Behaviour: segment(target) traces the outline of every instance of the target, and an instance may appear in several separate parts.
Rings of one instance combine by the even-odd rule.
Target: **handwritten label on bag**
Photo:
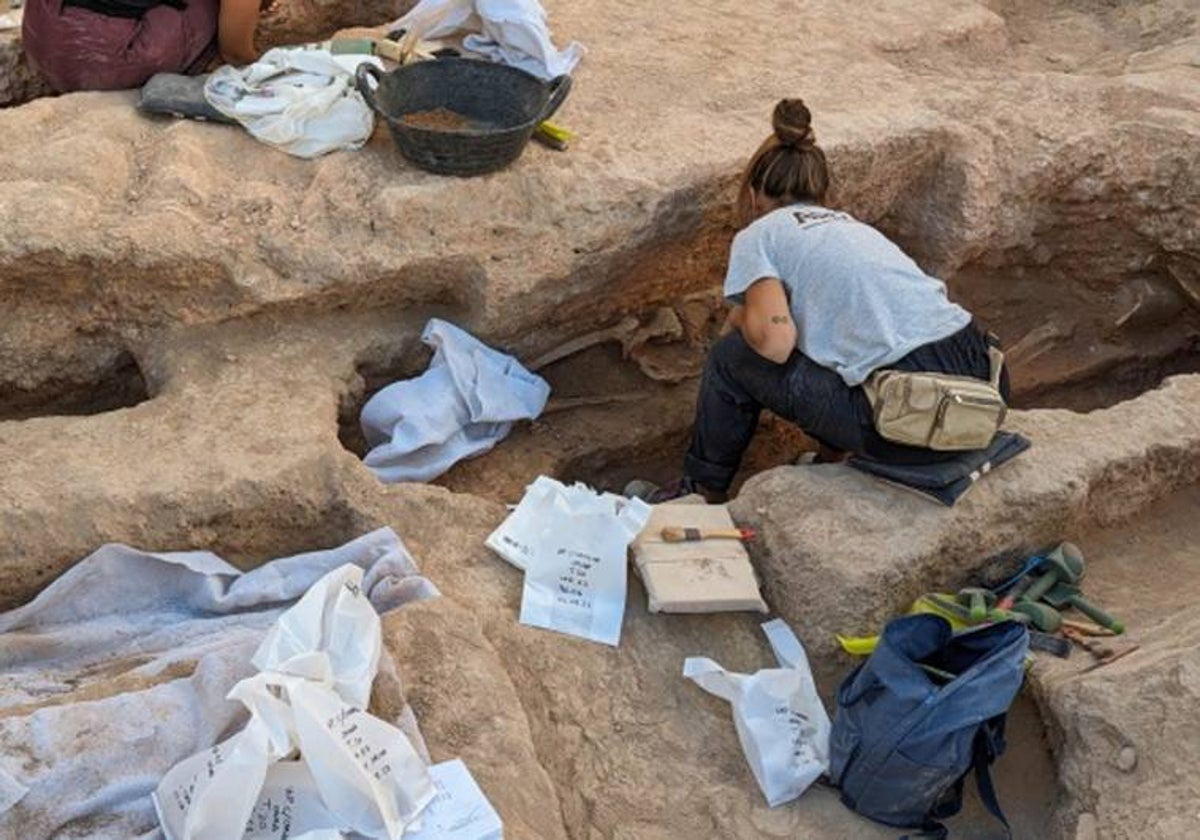
[[[626,547],[620,538],[608,540],[607,547],[602,536],[593,543],[605,552],[579,546],[574,532],[555,535],[570,544],[549,547],[540,552],[533,568],[527,571],[520,620],[524,624],[549,629],[616,646],[618,642],[625,603],[626,577]],[[582,525],[590,524],[602,527],[598,517],[588,517]]]
[[[462,761],[457,759],[434,765],[429,770],[438,794],[422,814],[421,830],[406,832],[404,840],[502,840],[503,832],[500,818]]]

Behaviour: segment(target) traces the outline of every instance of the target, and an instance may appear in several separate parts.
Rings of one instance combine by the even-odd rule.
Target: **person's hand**
[[[239,66],[252,63],[258,60],[259,54],[254,42],[255,31],[258,20],[260,0],[221,0],[218,21],[218,45],[222,57],[227,63]]]

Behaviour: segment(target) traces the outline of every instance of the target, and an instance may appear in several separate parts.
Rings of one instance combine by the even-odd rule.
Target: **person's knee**
[[[743,365],[749,354],[753,354],[753,351],[739,332],[735,330],[721,338],[712,346],[709,352],[706,364],[708,369],[719,374],[724,378],[730,378],[736,370]]]

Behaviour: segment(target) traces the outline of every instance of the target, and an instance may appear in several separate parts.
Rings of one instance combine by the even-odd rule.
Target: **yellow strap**
[[[837,634],[836,639],[844,650],[851,655],[856,656],[868,656],[873,652],[879,641],[879,636],[853,637],[844,636]]]
[[[942,608],[924,595],[913,602],[907,614],[917,614],[924,613],[938,615],[948,620],[955,632],[970,626],[956,614]],[[868,656],[873,652],[879,641],[879,635],[869,636],[853,637],[834,634],[842,649],[851,655],[858,656]],[[956,596],[948,593],[932,593],[948,601],[955,602]]]

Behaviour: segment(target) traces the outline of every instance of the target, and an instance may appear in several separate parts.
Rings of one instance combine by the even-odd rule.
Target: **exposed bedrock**
[[[675,837],[894,837],[848,813],[828,791],[814,790],[793,806],[767,810],[744,763],[726,706],[680,679],[683,658],[703,653],[741,671],[771,663],[754,616],[651,616],[634,581],[620,648],[606,648],[517,625],[522,578],[482,546],[524,484],[541,471],[614,485],[638,472],[675,470],[690,420],[696,369],[716,324],[737,171],[764,133],[771,104],[784,94],[806,97],[837,176],[836,202],[891,234],[1008,342],[1019,406],[1010,424],[1032,437],[1034,449],[982,481],[954,510],[942,510],[840,467],[780,467],[750,478],[733,510],[763,532],[755,557],[770,604],[802,633],[827,696],[851,663],[834,651],[833,632],[867,633],[925,589],[958,587],[1065,536],[1080,542],[1093,565],[1088,590],[1125,617],[1143,651],[1087,675],[1084,656],[1038,665],[1014,714],[1013,747],[998,773],[1024,837],[1190,837],[1196,700],[1194,511],[1200,474],[1200,308],[1200,95],[1195,4],[1171,0],[1110,6],[1014,1],[838,4],[798,3],[794,9],[725,0],[707,4],[548,2],[556,35],[591,48],[560,121],[581,135],[565,155],[533,146],[511,170],[471,181],[436,178],[405,166],[382,129],[363,150],[305,163],[267,149],[236,129],[139,117],[132,93],[75,94],[0,110],[0,610],[23,601],[106,540],[153,549],[211,548],[246,568],[273,556],[337,544],[383,523],[395,527],[445,597],[387,617],[384,628],[434,757],[465,756],[514,837],[639,840]],[[389,380],[421,371],[428,357],[418,337],[429,316],[445,317],[526,359],[632,313],[645,325],[666,305],[684,334],[624,358],[614,343],[547,368],[558,398],[624,398],[552,413],[433,486],[383,487],[361,463],[354,427],[363,398]],[[383,21],[402,11],[384,4],[279,3],[271,36],[318,37],[322,28]],[[786,424],[767,421],[749,471],[790,462],[803,442]],[[968,815],[963,836],[982,836],[984,821]],[[0,101],[15,82],[0,69]]]

